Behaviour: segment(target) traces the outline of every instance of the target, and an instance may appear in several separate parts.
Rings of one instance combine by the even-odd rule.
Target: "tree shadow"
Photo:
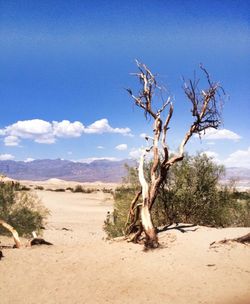
[[[174,227],[173,224],[168,225],[161,228],[157,228],[157,233],[160,233],[166,231],[173,230],[177,230],[183,233],[190,232],[190,231],[193,232],[197,230],[198,230],[198,228],[196,224],[185,224],[179,225],[177,222]],[[197,227],[194,229],[189,229],[187,228],[191,228],[193,227]]]

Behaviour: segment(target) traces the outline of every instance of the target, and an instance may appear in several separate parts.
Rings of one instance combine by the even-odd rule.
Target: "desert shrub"
[[[44,222],[49,213],[48,209],[46,209],[36,195],[32,193],[24,192],[17,191],[17,185],[12,182],[0,182],[0,218],[8,223],[14,227],[18,231],[21,236],[27,236],[31,234],[33,230],[39,231],[44,224]],[[0,233],[4,234],[7,232],[1,228]]]
[[[76,185],[73,191],[73,192],[77,192],[75,193],[80,192],[84,192],[84,190],[82,186],[80,185]]]
[[[168,175],[167,179],[160,189],[156,200],[152,209],[152,216],[154,224],[158,227],[175,223],[190,223],[217,227],[236,226],[250,226],[250,202],[249,195],[245,193],[241,194],[237,193],[232,186],[220,186],[219,181],[220,177],[224,174],[224,168],[214,163],[212,159],[203,154],[192,157],[186,155],[183,161],[174,165]],[[114,196],[114,210],[110,217],[111,221],[105,221],[104,225],[104,229],[109,237],[114,237],[123,235],[124,229],[127,219],[130,204],[136,192],[140,187],[138,180],[136,168],[127,167],[128,171],[128,177],[123,180],[130,186],[116,189]],[[145,164],[145,174],[146,180],[150,171],[151,163]]]
[[[31,188],[23,185],[21,186],[20,187],[18,191],[30,191]]]
[[[87,193],[91,193],[95,192],[95,189],[90,188],[86,188],[86,189],[80,185],[76,185],[76,186],[73,190],[73,192],[78,193],[76,192]]]
[[[57,192],[65,192],[65,189],[63,188],[58,188],[53,191]]]
[[[120,236],[124,234],[124,230],[127,219],[130,202],[132,201],[134,193],[133,189],[123,186],[121,186],[116,189],[113,194],[115,203],[114,204],[114,210],[110,215],[109,213],[104,223],[104,229],[109,237],[116,237]]]
[[[107,193],[114,194],[113,190],[111,189],[103,188],[102,191],[103,193]]]
[[[66,190],[73,192],[75,190],[71,187],[67,187]]]
[[[88,189],[83,189],[83,192],[86,193],[91,193],[95,192],[95,189],[91,188],[86,188]]]
[[[37,186],[33,189],[38,190],[44,190],[44,187],[42,186]]]

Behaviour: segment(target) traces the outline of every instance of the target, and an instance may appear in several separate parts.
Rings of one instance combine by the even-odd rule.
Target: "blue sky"
[[[147,64],[153,72],[159,75],[160,82],[166,84],[174,101],[174,116],[170,125],[169,136],[169,145],[172,150],[176,150],[191,121],[189,106],[181,88],[182,84],[181,77],[191,78],[201,61],[206,67],[214,79],[221,82],[230,98],[226,102],[223,112],[223,124],[219,132],[209,134],[201,141],[194,137],[187,145],[187,152],[205,151],[219,162],[229,166],[241,166],[250,167],[250,143],[249,128],[250,106],[250,34],[249,1],[157,1],[72,1],[45,1],[0,1],[0,98],[1,102],[0,121],[0,159],[26,160],[44,158],[59,158],[86,161],[98,158],[120,159],[138,156],[138,149],[146,144],[140,134],[145,133],[150,134],[152,121],[145,121],[143,114],[133,103],[124,89],[128,87],[137,88],[136,79],[128,74],[136,71],[135,58]]]

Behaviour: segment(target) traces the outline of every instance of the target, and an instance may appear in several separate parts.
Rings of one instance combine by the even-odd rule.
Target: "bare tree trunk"
[[[20,248],[21,246],[21,242],[19,238],[18,232],[10,225],[4,221],[2,220],[0,220],[0,225],[1,225],[9,231],[10,231],[14,239],[15,244],[16,248]]]
[[[142,188],[142,201],[143,199],[141,210],[141,220],[142,224],[146,237],[145,246],[149,248],[156,248],[159,246],[157,234],[153,224],[152,218],[149,207],[149,200],[150,202],[148,184],[145,179],[143,169],[144,159],[146,151],[142,154],[140,161],[139,168],[139,180],[141,184]]]
[[[193,134],[199,134],[209,128],[218,128],[220,124],[220,113],[218,109],[219,104],[222,100],[220,90],[224,95],[224,91],[219,83],[214,83],[210,80],[210,76],[201,64],[200,68],[205,73],[209,87],[203,90],[198,89],[199,80],[195,79],[184,83],[183,88],[186,96],[192,105],[192,114],[194,120],[184,137],[180,145],[178,153],[173,156],[169,159],[169,149],[166,143],[167,132],[169,128],[169,124],[173,113],[173,105],[169,96],[165,102],[161,94],[163,104],[157,111],[152,105],[154,93],[157,89],[161,93],[163,88],[158,85],[155,77],[145,64],[136,61],[139,72],[132,74],[138,77],[141,87],[138,95],[134,95],[131,89],[127,89],[137,106],[143,109],[146,120],[149,116],[154,121],[153,132],[153,137],[145,136],[146,141],[152,140],[152,146],[145,150],[140,160],[139,171],[139,180],[142,188],[142,192],[138,192],[131,205],[126,226],[130,226],[126,230],[128,234],[133,230],[138,219],[138,212],[140,208],[141,225],[134,238],[138,240],[143,230],[146,236],[145,246],[155,248],[159,246],[156,229],[153,224],[151,211],[157,197],[160,188],[167,176],[167,173],[173,164],[180,161],[184,158],[184,149],[186,144]],[[143,167],[145,154],[153,150],[153,163],[150,174],[150,180],[147,182],[144,176],[144,171]],[[169,105],[168,114],[164,122],[162,121],[161,115]],[[142,193],[142,205],[138,204],[138,199]],[[160,141],[164,153],[160,154],[159,146]],[[160,159],[160,155],[163,155],[163,160]],[[136,215],[133,210],[137,211]]]

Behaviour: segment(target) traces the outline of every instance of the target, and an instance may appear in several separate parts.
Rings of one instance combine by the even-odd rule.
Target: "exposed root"
[[[250,244],[250,233],[247,234],[241,237],[230,239],[225,239],[217,242],[215,241],[210,244],[210,247],[217,244],[227,244],[231,242],[237,242],[243,244]]]
[[[0,220],[0,225],[1,225],[5,228],[10,232],[11,232],[12,235],[14,239],[15,244],[15,248],[20,248],[21,246],[21,242],[19,238],[18,232],[10,225],[4,221],[2,220]]]

